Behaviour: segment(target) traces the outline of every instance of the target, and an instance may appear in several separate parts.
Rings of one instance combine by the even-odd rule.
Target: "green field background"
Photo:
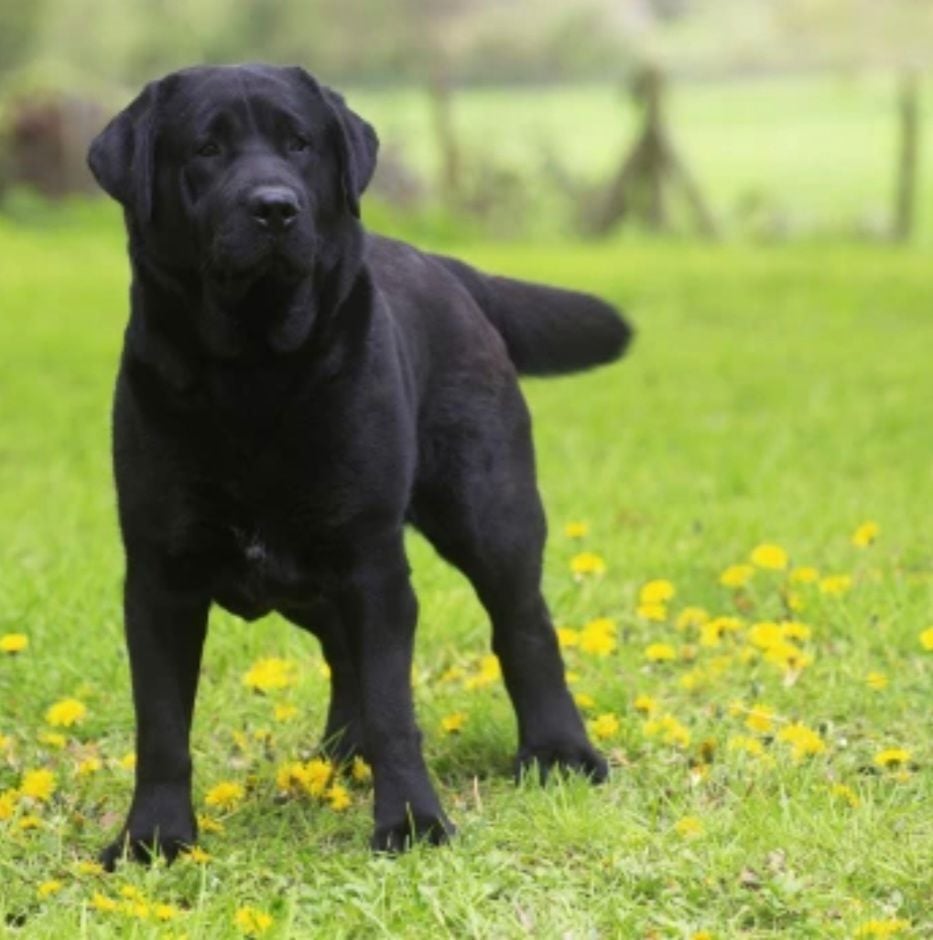
[[[413,535],[409,545],[421,610],[414,686],[428,761],[461,835],[450,848],[389,861],[369,855],[370,792],[356,786],[348,811],[276,796],[275,770],[283,761],[309,756],[323,724],[327,695],[315,642],[274,617],[250,626],[222,613],[213,615],[194,734],[198,809],[208,789],[223,779],[243,782],[247,797],[221,816],[225,831],[204,836],[210,861],[149,870],[127,865],[111,878],[79,870],[115,831],[131,794],[131,776],[119,763],[134,743],[120,611],[121,560],[109,467],[110,395],[127,307],[128,270],[119,213],[102,202],[52,208],[17,194],[0,221],[0,634],[25,633],[29,648],[0,658],[0,792],[18,787],[30,768],[54,772],[58,793],[0,822],[0,937],[220,937],[241,935],[234,913],[249,904],[270,913],[269,937],[853,937],[867,925],[895,923],[906,936],[930,936],[933,657],[919,638],[933,624],[932,429],[933,274],[929,252],[933,147],[923,148],[921,238],[908,247],[854,238],[856,220],[889,207],[893,164],[893,84],[882,77],[701,86],[672,93],[674,133],[717,209],[729,214],[748,191],[760,189],[811,223],[806,240],[762,245],[735,234],[712,244],[626,232],[602,244],[569,240],[545,217],[538,234],[497,242],[440,213],[411,219],[375,202],[363,211],[371,225],[466,258],[485,269],[590,290],[623,307],[638,332],[626,361],[582,376],[524,383],[535,420],[541,486],[551,523],[544,585],[558,624],[578,629],[599,616],[616,622],[617,648],[606,658],[567,649],[574,690],[593,699],[586,716],[612,715],[619,727],[600,743],[613,759],[612,780],[600,789],[571,778],[546,788],[512,786],[513,718],[501,683],[474,690],[442,678],[452,666],[472,675],[488,650],[488,626],[466,583]],[[616,163],[633,125],[615,89],[577,87],[538,91],[474,91],[459,98],[456,113],[477,149],[494,148],[496,159],[534,162],[539,134],[581,173],[597,179]],[[786,618],[786,573],[758,571],[748,591],[729,591],[718,576],[762,542],[783,545],[793,565],[851,577],[851,589],[837,596],[802,586],[798,616],[812,628],[810,665],[792,680],[764,660],[743,658],[745,634],[709,649],[674,623],[686,605],[755,622]],[[432,167],[425,103],[417,95],[350,91],[351,102],[374,120],[386,140],[404,139],[417,166]],[[257,696],[242,683],[247,668],[264,655],[284,657],[297,665],[298,682],[276,696]],[[653,736],[634,703],[647,694],[690,731],[690,745],[677,747]],[[88,712],[59,748],[45,741],[47,708],[67,696],[80,698]],[[127,887],[176,910],[170,923],[138,912],[97,910],[94,895],[120,900]],[[664,621],[648,621],[637,612],[640,587],[661,577],[677,590]],[[796,721],[816,731],[825,750],[795,762],[779,732]],[[570,575],[571,558],[585,549],[605,559],[605,575],[580,582]],[[764,704],[778,722],[769,733],[749,730],[749,709]],[[857,549],[851,533],[868,520],[881,528],[875,545]],[[731,748],[743,734],[760,741],[766,761]],[[675,661],[653,663],[645,652],[653,642],[672,645]],[[883,768],[875,759],[889,747],[910,752],[896,767]],[[455,712],[467,718],[460,734],[444,734],[440,721]],[[98,773],[78,775],[77,762],[91,753],[103,762]],[[297,705],[298,720],[276,724],[273,706]],[[686,818],[700,820],[702,834],[685,839],[676,827]],[[572,520],[590,524],[582,543],[563,533]],[[858,805],[833,797],[835,785],[848,787]],[[37,886],[52,878],[61,888],[40,899]],[[40,818],[37,829],[18,825],[26,813]]]

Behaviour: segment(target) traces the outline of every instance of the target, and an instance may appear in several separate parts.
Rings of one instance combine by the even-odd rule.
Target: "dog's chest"
[[[216,555],[214,594],[218,604],[250,620],[274,609],[307,604],[323,592],[332,579],[330,572],[327,531],[319,512],[287,485],[289,481],[282,479],[272,494],[260,499],[253,494],[247,499],[239,487],[227,491],[222,510],[215,513],[212,527],[222,541],[222,549]]]
[[[309,551],[255,528],[248,530],[233,525],[229,530],[227,548],[215,571],[214,586],[215,600],[228,610],[247,619],[253,619],[276,609],[305,605],[324,591],[330,579],[324,559]]]

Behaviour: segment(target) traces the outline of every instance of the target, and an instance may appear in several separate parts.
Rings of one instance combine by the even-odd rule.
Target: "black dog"
[[[125,613],[137,723],[137,786],[125,828],[103,857],[109,868],[126,848],[144,860],[156,845],[169,858],[195,840],[189,737],[206,622],[212,601],[249,620],[275,610],[320,638],[333,686],[324,744],[338,760],[361,752],[373,767],[375,792],[375,848],[396,850],[419,836],[440,843],[453,831],[428,778],[413,710],[410,677],[417,608],[403,546],[403,526],[411,522],[470,579],[493,622],[493,642],[519,722],[518,768],[566,766],[602,780],[607,763],[591,745],[565,682],[564,669],[540,584],[545,521],[536,486],[529,418],[515,375],[566,372],[614,360],[627,343],[630,332],[612,308],[589,296],[481,274],[461,263],[362,232],[358,202],[373,173],[378,143],[372,128],[302,69],[249,66],[187,69],[150,84],[93,142],[88,161],[99,183],[124,206],[132,269],[131,312],[114,399],[114,461],[126,562]]]

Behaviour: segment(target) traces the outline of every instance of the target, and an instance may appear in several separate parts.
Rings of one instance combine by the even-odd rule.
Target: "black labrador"
[[[568,372],[615,360],[627,345],[630,330],[611,307],[587,295],[482,274],[462,263],[363,232],[358,203],[375,169],[378,140],[371,127],[303,69],[252,66],[188,68],[152,83],[102,131],[90,147],[89,164],[99,184],[124,207],[132,271],[131,310],[114,398],[114,464],[126,561],[125,618],[137,723],[137,765],[134,797],[124,829],[102,857],[109,868],[125,850],[144,861],[156,847],[169,859],[195,840],[189,737],[209,608],[213,602],[249,620],[275,610],[318,637],[331,670],[331,697],[324,744],[338,761],[362,753],[373,768],[375,794],[375,849],[397,851],[417,837],[441,843],[453,832],[428,777],[413,708],[410,678],[417,609],[403,543],[403,527],[409,522],[469,578],[492,620],[493,643],[518,720],[518,769],[573,768],[601,781],[608,767],[589,739],[564,679],[564,668],[540,584],[546,524],[536,485],[530,421],[516,375]]]

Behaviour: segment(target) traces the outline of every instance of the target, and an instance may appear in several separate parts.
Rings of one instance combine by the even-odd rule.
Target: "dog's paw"
[[[416,841],[436,846],[446,844],[456,833],[456,828],[442,812],[421,814],[409,814],[394,821],[378,823],[370,844],[375,852],[396,854],[409,850]]]
[[[118,837],[101,852],[99,859],[106,871],[113,871],[116,864],[123,857],[145,864],[152,864],[157,857],[170,863],[182,852],[194,845],[197,839],[197,826],[187,785],[161,785],[137,790],[127,820]]]
[[[182,853],[192,847],[196,840],[196,833],[191,828],[190,832],[164,835],[155,830],[143,833],[126,830],[100,853],[99,860],[105,871],[113,872],[118,861],[125,858],[149,866],[158,858],[163,858],[169,865]]]
[[[523,746],[518,753],[516,761],[516,780],[519,781],[527,775],[534,776],[543,783],[555,771],[570,771],[584,775],[593,783],[602,783],[608,778],[608,765],[606,759],[586,740],[582,742],[561,743],[538,746]]]

